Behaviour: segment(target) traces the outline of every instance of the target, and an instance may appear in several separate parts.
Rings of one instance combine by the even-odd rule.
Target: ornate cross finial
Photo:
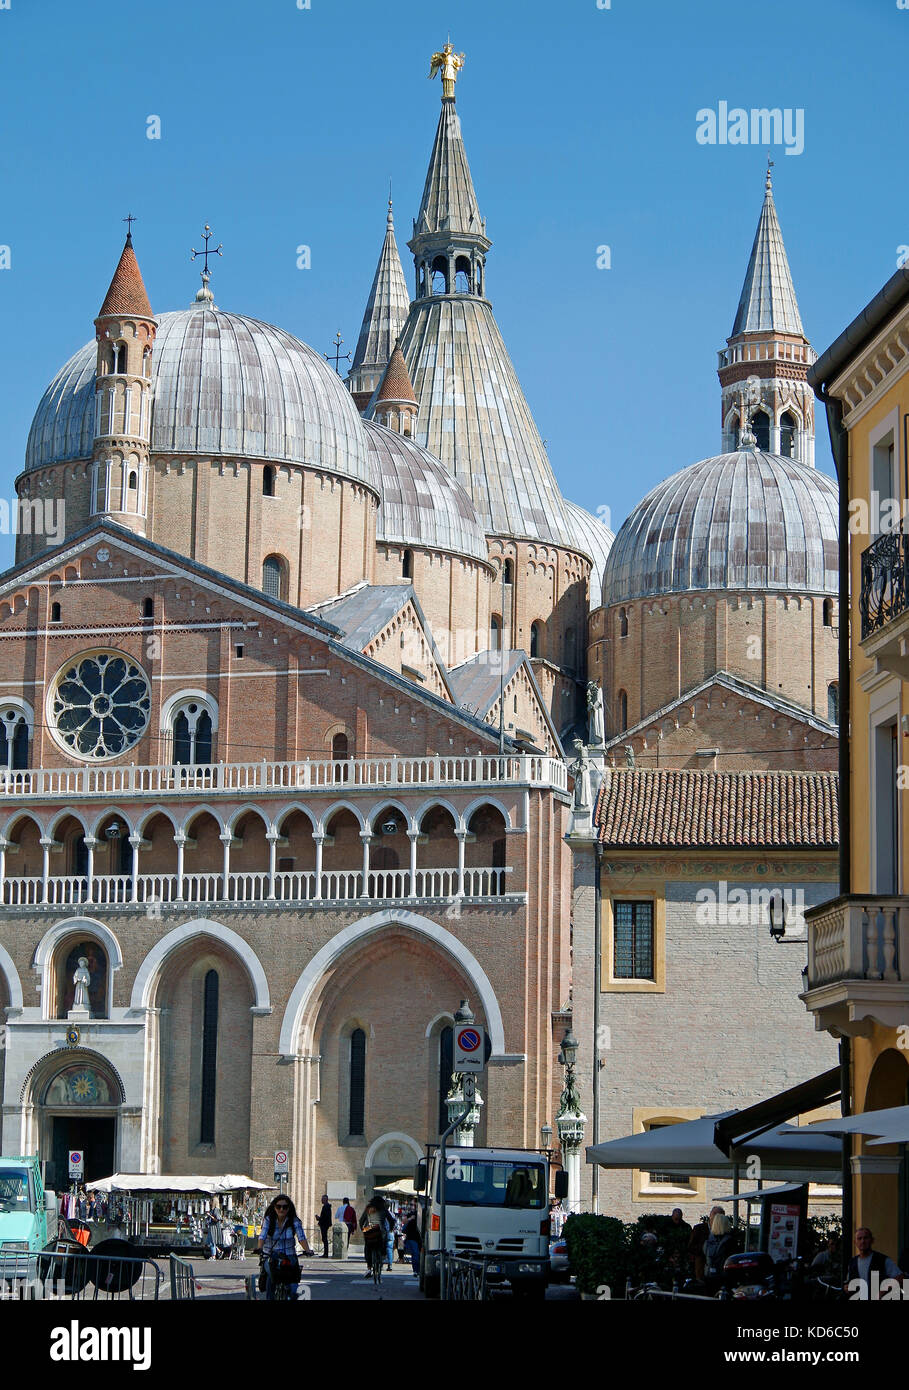
[[[131,224],[138,219],[131,214],[130,214],[122,220],[127,223],[128,228],[126,242],[131,245]]]
[[[217,254],[222,257],[222,244],[220,242],[217,248],[210,249],[208,243],[212,235],[209,224],[205,224],[202,236],[205,243],[204,251],[199,251],[192,248],[191,261],[193,261],[199,256],[204,256],[204,268],[202,272],[203,281],[207,281],[210,275],[208,260],[209,255]]]
[[[772,180],[771,171],[774,166],[775,162],[768,153],[767,164],[767,168],[765,184],[766,191],[772,191]]]
[[[336,372],[340,376],[339,364],[341,360],[351,361],[351,354],[340,355],[340,347],[344,341],[338,329],[333,345],[336,350],[334,355],[324,354],[326,360],[334,363]]]

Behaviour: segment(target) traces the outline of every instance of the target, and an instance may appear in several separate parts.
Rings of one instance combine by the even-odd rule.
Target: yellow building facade
[[[840,897],[809,913],[808,975],[803,998],[818,1027],[841,1039],[850,1115],[909,1104],[909,627],[909,270],[900,270],[809,371],[809,381],[826,407],[831,444],[840,480],[840,613],[849,615],[840,625]],[[909,1243],[909,1165],[905,1145],[879,1145],[857,1134],[850,1144],[852,1227],[870,1226],[878,1249],[895,1258]]]

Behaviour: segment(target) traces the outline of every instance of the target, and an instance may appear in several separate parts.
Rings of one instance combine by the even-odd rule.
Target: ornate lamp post
[[[559,1108],[556,1118],[556,1126],[562,1150],[569,1186],[567,1205],[569,1212],[577,1212],[580,1206],[580,1158],[587,1119],[580,1106],[580,1098],[575,1077],[575,1066],[578,1049],[578,1044],[569,1027],[565,1034],[558,1060],[565,1068],[565,1083],[560,1097]]]
[[[454,1071],[451,1080],[451,1084],[445,1100],[450,1125],[460,1114],[462,1118],[452,1137],[456,1146],[465,1147],[473,1147],[474,1132],[479,1124],[481,1116],[480,1108],[484,1103],[477,1087],[473,1104],[468,1108],[464,1095],[464,1075]],[[456,1029],[474,1022],[475,1018],[469,1006],[469,1001],[464,999],[454,1016],[454,1025]]]

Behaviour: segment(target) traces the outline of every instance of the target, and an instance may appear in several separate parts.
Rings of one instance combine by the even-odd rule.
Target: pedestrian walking
[[[416,1209],[412,1210],[404,1226],[404,1249],[411,1259],[413,1274],[418,1278],[422,1243]]]
[[[323,1245],[323,1251],[322,1258],[329,1258],[329,1235],[333,1221],[333,1216],[328,1196],[324,1194],[321,1199],[321,1208],[317,1218],[317,1222],[320,1232]]]
[[[343,1208],[340,1218],[346,1226],[348,1231],[348,1241],[352,1241],[354,1235],[357,1229],[357,1220],[356,1213],[346,1196],[343,1200]]]

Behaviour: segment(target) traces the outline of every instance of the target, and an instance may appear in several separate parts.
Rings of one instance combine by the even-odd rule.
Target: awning
[[[267,1190],[273,1186],[255,1180],[245,1175],[230,1174],[220,1175],[118,1174],[87,1184],[85,1190],[109,1193],[193,1193],[213,1196],[245,1189],[254,1190]]]
[[[788,1131],[802,1135],[816,1133],[839,1135],[857,1134],[875,1136],[870,1142],[879,1145],[890,1143],[909,1143],[909,1106],[898,1106],[830,1120],[821,1120],[800,1128],[785,1127]]]
[[[747,1147],[759,1136],[793,1118],[841,1099],[841,1073],[839,1067],[834,1067],[814,1078],[743,1109],[731,1113],[728,1117],[717,1122],[714,1141],[724,1153],[729,1154],[732,1149]]]
[[[802,1191],[805,1185],[804,1183],[787,1183],[778,1186],[722,1195],[713,1198],[713,1202],[736,1201],[754,1202],[770,1200],[780,1197],[788,1196]]]
[[[783,1126],[764,1133],[745,1147],[731,1149],[727,1155],[714,1141],[716,1127],[719,1121],[730,1120],[737,1124],[736,1117],[740,1112],[730,1111],[705,1116],[695,1120],[669,1125],[588,1147],[586,1151],[587,1161],[611,1169],[637,1168],[688,1177],[720,1177],[729,1179],[753,1157],[760,1158],[763,1179],[781,1181],[797,1177],[804,1181],[828,1182],[831,1174],[841,1173],[842,1145],[836,1138],[814,1131],[811,1141],[793,1142]]]
[[[416,1198],[418,1194],[411,1178],[405,1178],[374,1188],[375,1192],[389,1196],[408,1198]]]

